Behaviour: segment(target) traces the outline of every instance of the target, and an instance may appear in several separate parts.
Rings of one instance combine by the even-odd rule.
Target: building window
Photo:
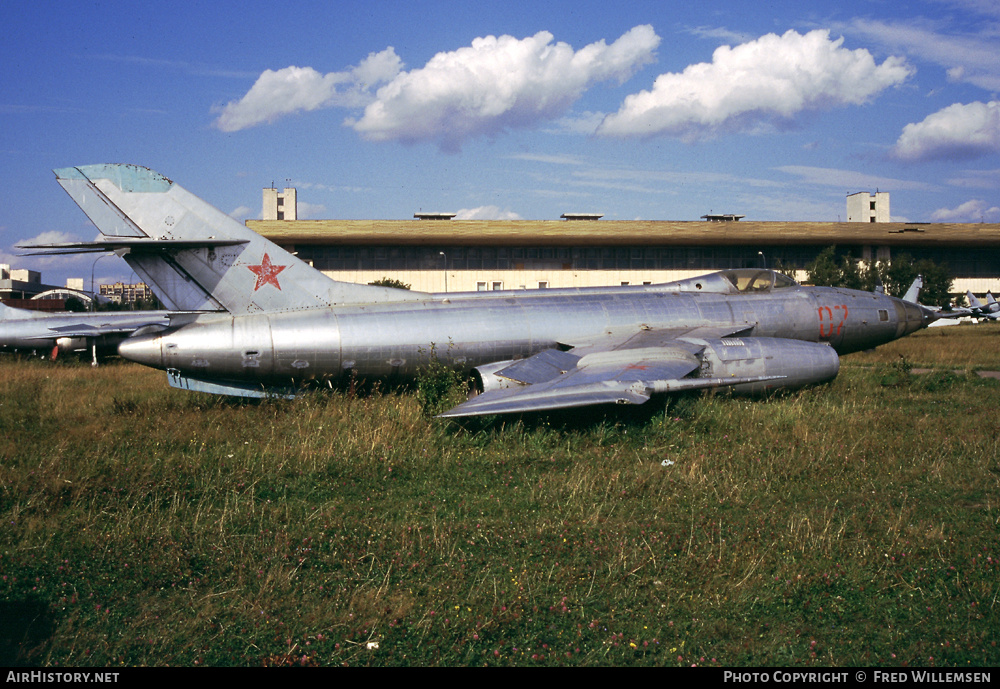
[[[501,282],[495,281],[493,282],[492,283],[492,290],[502,290],[503,288],[503,283]]]
[[[548,288],[549,284],[548,281],[539,281],[538,284],[538,288],[540,289],[544,289]]]
[[[487,283],[484,281],[480,281],[478,282],[477,283],[477,291],[486,291],[487,289]]]

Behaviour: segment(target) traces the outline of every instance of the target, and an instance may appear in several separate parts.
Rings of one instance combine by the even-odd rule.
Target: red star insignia
[[[648,365],[634,364],[626,366],[624,370],[628,371],[629,370],[646,370],[650,367]]]
[[[280,291],[281,289],[277,276],[288,266],[281,266],[272,264],[269,254],[265,253],[260,265],[247,265],[246,267],[256,275],[256,283],[253,290],[256,291],[265,284],[271,284]]]

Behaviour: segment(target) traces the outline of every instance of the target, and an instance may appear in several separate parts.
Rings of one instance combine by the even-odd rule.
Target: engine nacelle
[[[515,360],[507,360],[483,365],[473,368],[473,375],[475,388],[479,392],[486,392],[494,390],[505,389],[519,384],[506,378],[496,375],[497,372],[515,363]]]
[[[89,343],[87,337],[62,337],[55,340],[56,347],[60,353],[69,353],[87,351],[89,347]]]
[[[754,395],[778,389],[796,389],[808,385],[829,381],[835,378],[839,371],[839,357],[834,349],[826,344],[775,338],[742,337],[704,340],[706,347],[698,357],[703,361],[699,378],[719,378],[761,376],[783,376],[777,379],[733,386],[731,390],[735,394]]]

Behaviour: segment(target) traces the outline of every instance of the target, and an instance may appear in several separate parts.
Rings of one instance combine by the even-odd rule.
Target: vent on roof
[[[603,217],[603,214],[593,213],[563,213],[560,217],[566,220],[591,220],[593,221],[598,220]]]
[[[419,212],[414,214],[414,218],[424,220],[452,220],[458,213],[438,212]]]

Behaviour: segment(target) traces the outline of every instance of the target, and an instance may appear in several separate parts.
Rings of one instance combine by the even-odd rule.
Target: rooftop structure
[[[41,272],[25,269],[11,269],[10,264],[0,264],[0,299],[29,299],[36,295],[51,289],[57,289],[56,286],[41,283]]]
[[[446,212],[424,212],[420,212],[414,213],[414,218],[422,220],[452,220],[458,213]]]
[[[889,196],[889,192],[877,192],[873,194],[865,191],[847,195],[846,205],[848,222],[854,222],[887,223],[891,221]]]
[[[89,308],[95,297],[92,293],[82,290],[78,290],[71,287],[57,287],[37,294],[30,299],[33,301],[45,301],[58,302],[61,309],[68,300],[75,299],[85,306]]]
[[[604,214],[592,213],[563,213],[560,217],[565,220],[575,221],[580,220],[596,221],[602,218]]]
[[[297,194],[295,188],[285,188],[281,193],[275,188],[263,188],[263,196],[262,219],[267,220],[292,221],[297,220]]]
[[[735,222],[740,220],[745,217],[745,215],[729,214],[707,214],[700,217],[703,219],[712,222]]]

